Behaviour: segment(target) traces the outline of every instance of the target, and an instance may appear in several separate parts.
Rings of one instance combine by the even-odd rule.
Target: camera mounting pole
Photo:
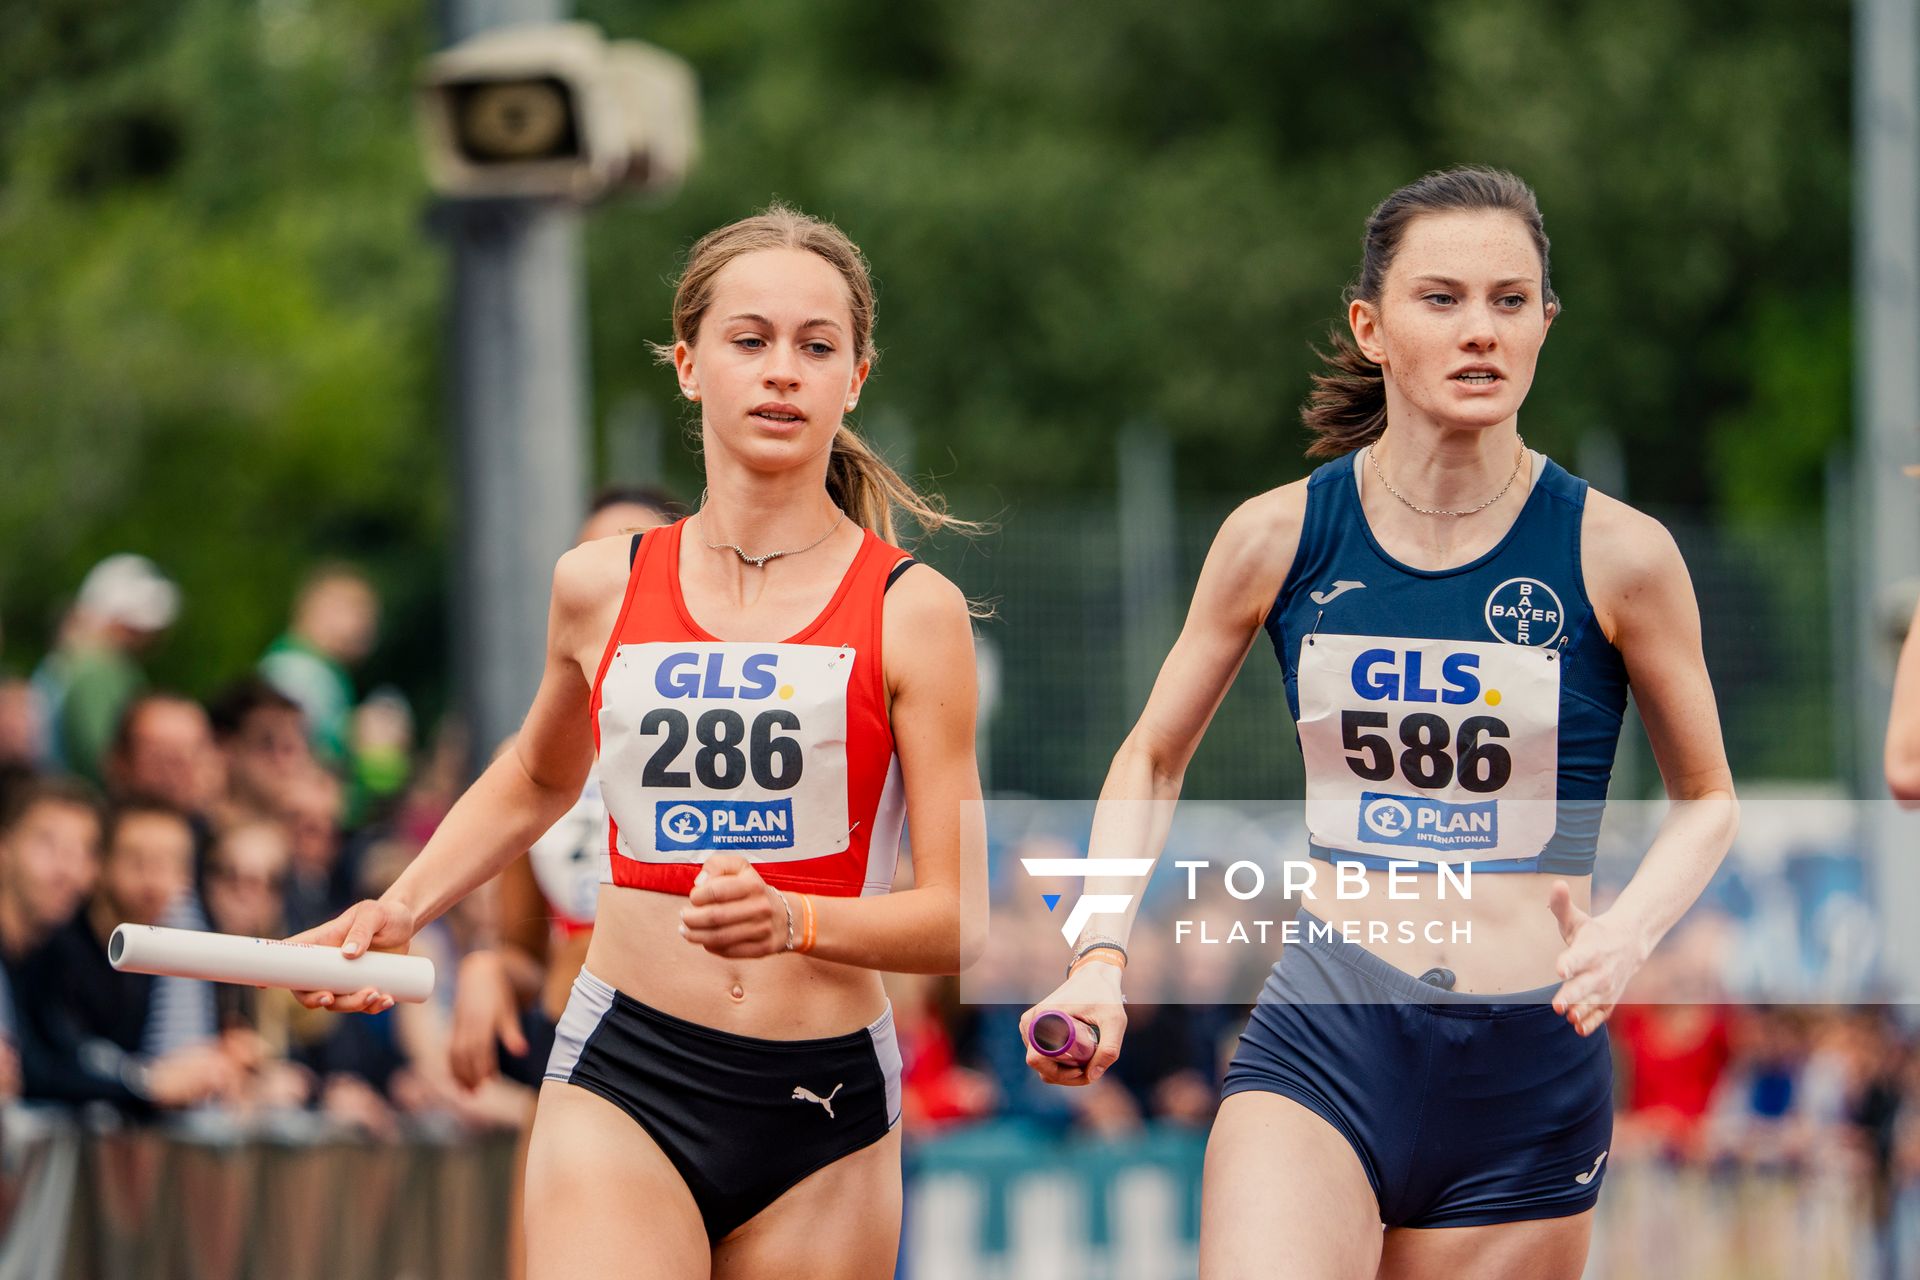
[[[428,61],[420,76],[417,115],[428,176],[441,196],[432,219],[453,257],[446,326],[448,405],[459,468],[454,619],[456,685],[469,732],[468,759],[476,774],[526,714],[543,669],[548,595],[554,563],[575,537],[592,477],[588,451],[589,391],[581,233],[583,206],[617,189],[663,192],[676,188],[693,156],[696,102],[693,75],[683,62],[648,45],[608,42],[590,25],[565,21],[569,0],[439,0],[447,47]],[[644,484],[656,476],[621,476]]]

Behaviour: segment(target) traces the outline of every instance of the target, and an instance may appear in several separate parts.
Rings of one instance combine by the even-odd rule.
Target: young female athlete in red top
[[[527,847],[577,799],[597,749],[610,824],[609,872],[588,957],[558,1030],[529,1154],[527,1212],[531,1277],[891,1276],[900,1225],[899,1058],[879,971],[955,972],[985,906],[963,912],[962,883],[985,889],[973,737],[975,696],[968,608],[956,588],[888,543],[896,505],[934,527],[944,520],[844,427],[871,367],[872,289],[859,251],[835,228],[780,207],[711,233],[695,245],[675,296],[672,357],[682,392],[699,404],[709,498],[693,517],[633,539],[607,539],[570,550],[556,566],[545,676],[514,747],[481,775],[393,889],[308,935],[348,951],[397,946]],[[914,888],[889,895],[903,811],[913,826]],[[384,994],[305,997],[344,1011],[387,1006]]]

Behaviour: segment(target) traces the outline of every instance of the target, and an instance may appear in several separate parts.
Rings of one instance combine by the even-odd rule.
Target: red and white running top
[[[893,887],[905,799],[887,709],[881,653],[883,599],[892,571],[909,557],[870,531],[825,610],[801,631],[781,642],[720,641],[700,627],[687,607],[678,575],[684,520],[641,535],[620,612],[596,676],[590,705],[609,826],[606,879],[619,886],[688,894],[701,863],[713,853],[740,853],[774,887],[846,897],[886,893]]]
[[[592,930],[600,885],[611,877],[608,868],[608,818],[599,780],[599,766],[597,760],[577,801],[529,850],[529,861],[539,889],[547,901],[556,927],[563,935],[572,936]]]

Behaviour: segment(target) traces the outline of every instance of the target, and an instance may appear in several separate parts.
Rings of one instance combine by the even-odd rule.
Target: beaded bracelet
[[[785,909],[787,926],[787,938],[785,950],[791,951],[795,948],[794,920],[792,906],[786,894],[775,888],[768,887],[780,900]]]
[[[1085,944],[1078,949],[1069,964],[1067,972],[1069,976],[1084,962],[1092,960],[1113,964],[1124,969],[1128,959],[1127,951],[1121,943],[1108,939],[1096,939]],[[1117,953],[1118,959],[1101,953],[1108,951]]]

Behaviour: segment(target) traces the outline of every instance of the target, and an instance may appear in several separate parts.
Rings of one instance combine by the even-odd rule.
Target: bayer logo
[[[708,816],[698,807],[685,803],[673,805],[660,815],[659,822],[661,830],[673,840],[684,843],[697,840],[707,832]]]
[[[1363,811],[1363,818],[1368,828],[1380,837],[1391,839],[1397,838],[1405,833],[1412,823],[1412,812],[1404,803],[1391,797],[1380,797],[1368,804]]]
[[[1485,620],[1492,633],[1505,644],[1536,647],[1548,645],[1558,639],[1565,626],[1565,615],[1559,596],[1546,584],[1536,579],[1521,577],[1504,581],[1490,593],[1485,606]]]

